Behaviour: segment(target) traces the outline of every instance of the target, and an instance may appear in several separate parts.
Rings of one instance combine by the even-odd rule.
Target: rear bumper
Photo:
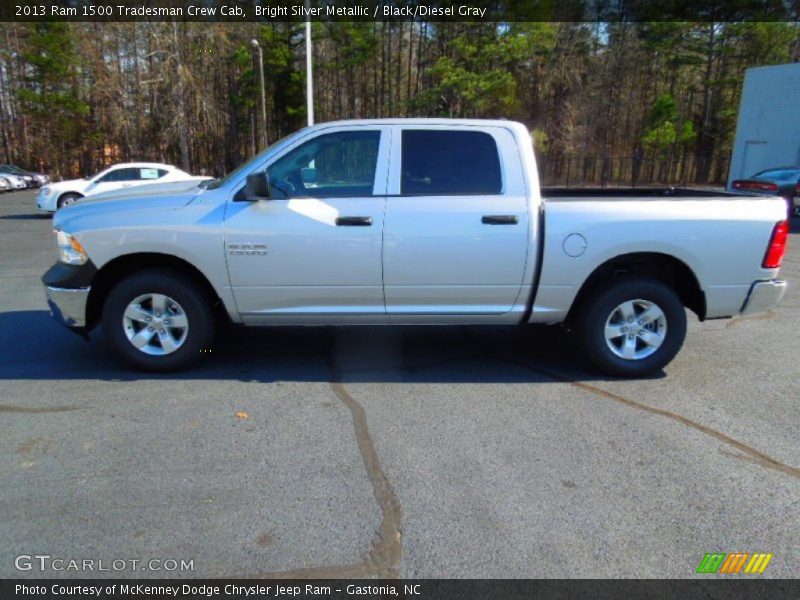
[[[79,288],[62,288],[50,286],[45,286],[48,305],[52,316],[61,324],[80,333],[84,333],[86,326],[86,308],[91,287]]]
[[[787,282],[784,280],[767,280],[754,282],[742,307],[741,314],[752,314],[766,311],[774,307],[779,304],[783,297],[787,287]]]

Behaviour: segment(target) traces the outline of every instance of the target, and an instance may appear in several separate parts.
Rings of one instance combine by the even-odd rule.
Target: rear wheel
[[[663,368],[673,359],[682,346],[686,333],[686,315],[682,302],[673,289],[659,280],[637,276],[624,276],[615,278],[595,290],[579,312],[577,324],[580,339],[588,358],[595,367],[610,375],[628,377],[649,375]]]
[[[79,194],[75,193],[68,193],[59,197],[57,204],[57,208],[61,208],[73,204],[83,197]]]
[[[121,358],[137,368],[152,371],[170,371],[184,368],[197,360],[212,341],[214,332],[214,317],[210,300],[204,290],[192,280],[177,272],[157,270],[149,270],[131,276],[123,280],[112,289],[104,304],[102,323],[104,333],[113,351]]]

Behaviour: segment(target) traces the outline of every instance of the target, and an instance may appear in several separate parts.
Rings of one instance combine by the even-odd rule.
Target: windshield
[[[800,169],[783,169],[777,170],[769,170],[758,173],[752,178],[757,179],[763,179],[785,181],[796,179],[800,176]]]
[[[208,190],[216,189],[226,184],[237,177],[241,173],[264,161],[268,156],[289,143],[298,136],[305,132],[305,128],[280,139],[255,156],[232,171],[222,178],[202,182],[200,186]]]

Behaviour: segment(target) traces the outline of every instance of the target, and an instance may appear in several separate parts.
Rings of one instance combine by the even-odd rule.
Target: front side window
[[[373,130],[339,132],[320,135],[292,150],[267,168],[273,197],[356,197],[371,196],[373,192],[381,132]]]
[[[119,181],[119,176],[121,169],[115,169],[117,170],[112,170],[108,172],[97,180],[96,183],[103,183]]]
[[[119,168],[111,171],[98,180],[98,183],[132,181],[140,179],[140,169],[132,168]]]
[[[502,190],[502,178],[497,146],[493,137],[487,133],[478,131],[419,130],[404,130],[402,134],[401,181],[401,193],[405,195],[491,195],[500,194]]]

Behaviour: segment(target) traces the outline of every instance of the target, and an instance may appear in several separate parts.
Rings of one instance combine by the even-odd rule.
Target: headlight
[[[49,187],[42,187],[40,191],[41,194],[45,195],[49,195],[51,190],[50,189]]]
[[[61,230],[55,229],[56,242],[58,254],[58,260],[66,264],[75,265],[82,265],[87,262],[88,257],[85,251],[78,241],[71,235]]]

